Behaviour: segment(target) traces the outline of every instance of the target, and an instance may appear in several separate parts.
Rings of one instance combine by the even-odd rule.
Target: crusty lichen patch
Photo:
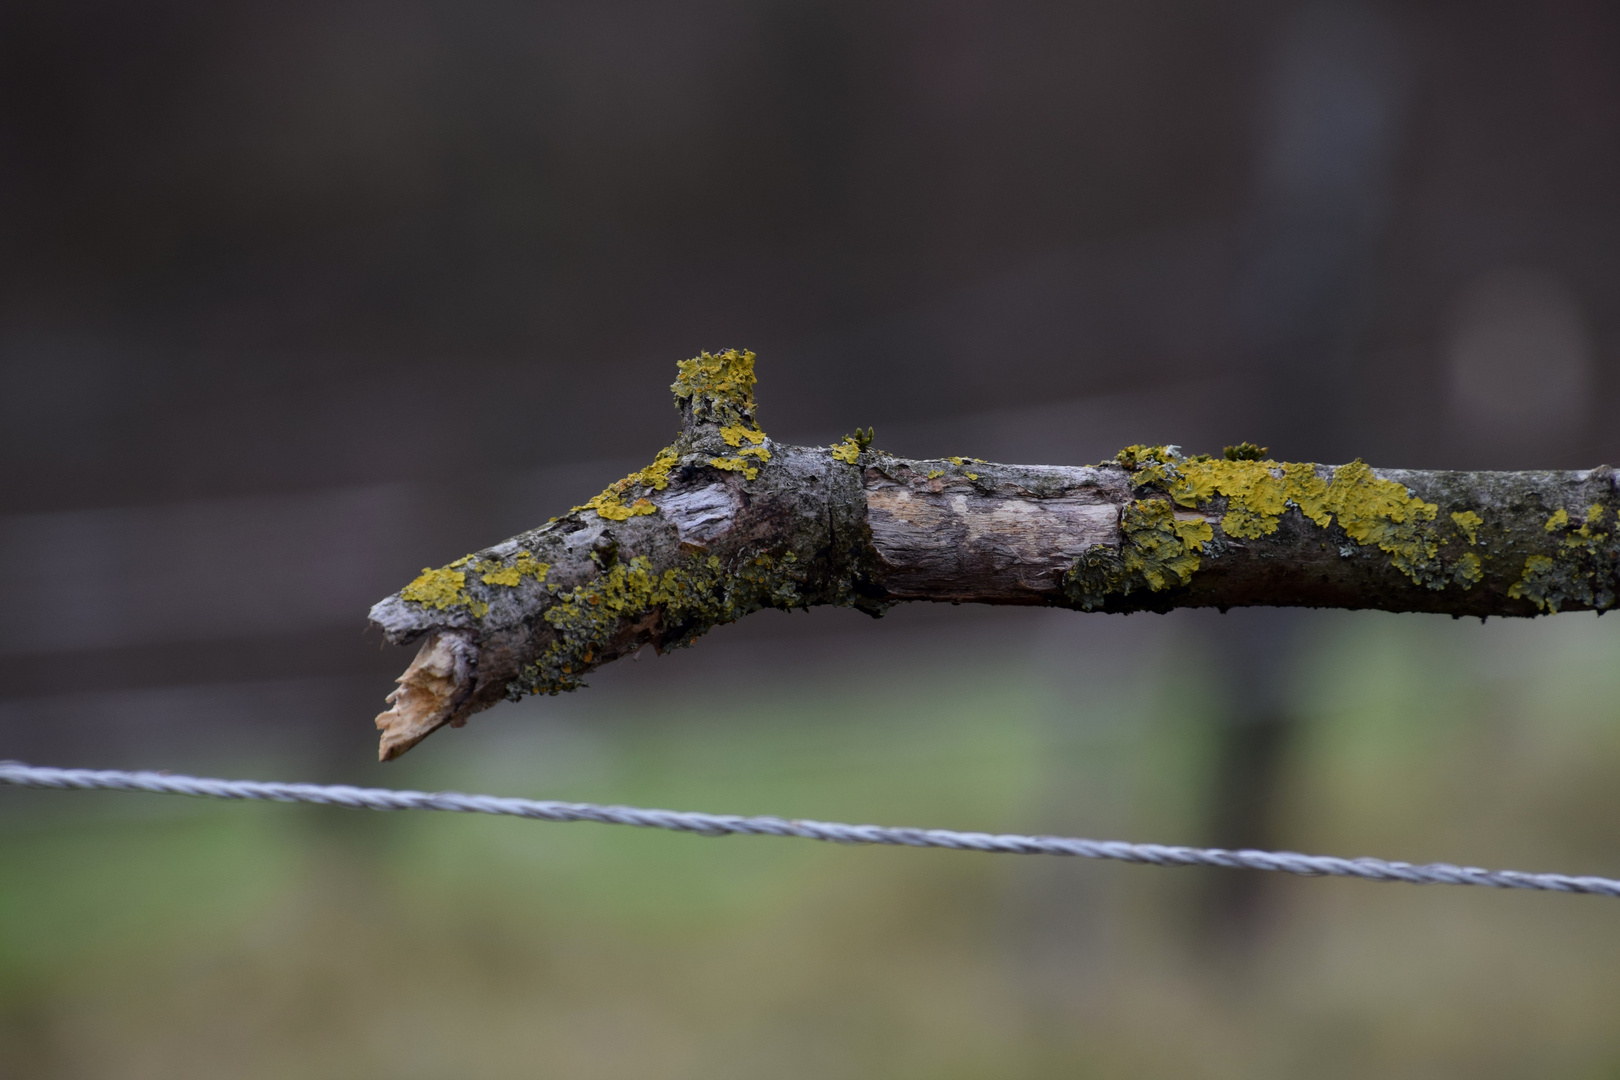
[[[1132,483],[1139,489],[1169,497],[1137,501],[1122,514],[1120,548],[1085,552],[1065,580],[1071,599],[1088,610],[1103,604],[1108,595],[1122,595],[1143,587],[1156,591],[1188,583],[1217,538],[1212,529],[1193,543],[1188,522],[1172,528],[1166,515],[1170,505],[1219,515],[1220,539],[1256,540],[1277,534],[1282,515],[1292,508],[1321,529],[1335,524],[1358,546],[1375,548],[1413,582],[1438,590],[1454,583],[1466,588],[1482,579],[1482,563],[1472,552],[1447,560],[1441,556],[1446,542],[1475,544],[1482,520],[1470,510],[1451,515],[1449,536],[1436,525],[1439,506],[1416,496],[1399,483],[1379,477],[1361,460],[1326,471],[1309,463],[1289,463],[1258,459],[1260,448],[1244,443],[1219,458],[1181,455],[1174,446],[1129,446],[1115,460],[1131,471]],[[1152,509],[1156,500],[1167,509]]]
[[[554,694],[583,686],[582,675],[616,646],[624,647],[623,635],[658,630],[662,648],[685,646],[711,628],[766,607],[789,608],[804,606],[797,558],[791,551],[777,557],[758,551],[728,565],[715,555],[690,555],[678,566],[659,572],[644,555],[611,566],[592,580],[560,596],[543,616],[557,637],[541,658],[527,666],[506,690],[513,701],[527,693]]]
[[[525,576],[534,578],[538,582],[544,582],[551,565],[539,560],[526,550],[519,550],[510,566],[495,562],[475,564],[474,568],[480,572],[480,580],[487,585],[518,586]]]
[[[670,386],[678,406],[686,410],[693,424],[713,423],[724,429],[737,427],[752,429],[756,427],[754,393],[756,378],[754,371],[755,353],[747,350],[728,349],[714,354],[705,351],[693,358],[679,363],[677,380]]]
[[[690,425],[715,424],[724,446],[738,448],[736,453],[706,456],[707,463],[718,469],[740,472],[749,480],[757,478],[759,465],[771,458],[767,435],[756,423],[754,352],[731,349],[712,354],[707,352],[678,364],[678,377],[671,387],[677,406],[686,411]],[[651,465],[614,483],[585,504],[573,508],[573,512],[593,511],[604,519],[617,522],[656,513],[658,507],[646,496],[667,489],[671,470],[681,463],[683,453],[695,449],[684,432],[681,441],[660,451]]]
[[[710,457],[707,462],[713,467],[724,470],[741,472],[749,481],[758,477],[758,464],[771,459],[771,452],[767,447],[760,445],[744,446],[736,455],[725,457]]]
[[[653,514],[658,509],[648,498],[638,497],[628,504],[624,500],[626,495],[633,490],[660,491],[667,488],[670,470],[679,463],[679,455],[674,447],[665,447],[649,466],[610,485],[602,492],[584,504],[573,508],[573,512],[593,511],[606,520],[625,521],[632,517]]]
[[[1615,581],[1620,580],[1620,548],[1613,526],[1604,524],[1615,517],[1601,502],[1588,507],[1579,526],[1573,527],[1570,513],[1562,507],[1549,516],[1542,528],[1557,541],[1551,555],[1534,554],[1527,557],[1519,580],[1508,589],[1508,596],[1531,600],[1540,611],[1556,613],[1564,605],[1574,603],[1601,610],[1613,607],[1616,601]]]
[[[1365,463],[1359,460],[1337,468],[1324,496],[1323,507],[1357,544],[1375,546],[1389,556],[1391,564],[1414,582],[1436,590],[1445,588],[1449,580],[1439,556],[1442,536],[1434,524],[1439,507],[1412,495],[1403,485],[1377,477]]]
[[[737,447],[743,446],[745,442],[754,447],[759,447],[766,442],[767,436],[763,431],[740,424],[727,425],[720,429],[720,434],[728,446]]]
[[[1471,545],[1478,543],[1478,529],[1483,523],[1483,519],[1472,510],[1452,511],[1450,518]]]
[[[425,568],[420,575],[403,589],[399,594],[402,599],[441,611],[460,605],[465,606],[477,617],[481,617],[488,612],[488,605],[468,596],[466,589],[466,572],[445,566],[439,569]],[[466,563],[464,558],[451,566]]]
[[[469,572],[485,585],[517,587],[526,576],[543,583],[550,569],[550,564],[537,559],[528,550],[518,550],[510,564],[498,558],[485,560],[473,555],[462,556],[445,567],[437,569],[425,568],[420,576],[399,592],[402,599],[441,611],[463,605],[476,617],[481,618],[488,613],[489,604],[469,592],[467,586]]]
[[[1201,552],[1214,535],[1212,527],[1203,518],[1178,516],[1171,503],[1159,497],[1132,502],[1121,512],[1121,547],[1096,546],[1086,551],[1064,578],[1065,592],[1084,610],[1096,610],[1111,596],[1126,595],[1144,587],[1156,591],[1187,584],[1200,564]]]
[[[869,426],[865,429],[857,428],[854,433],[845,436],[842,440],[831,447],[831,456],[836,460],[851,465],[858,465],[861,454],[869,449],[875,437],[875,429]]]
[[[747,480],[757,479],[761,465],[772,458],[767,435],[756,422],[754,352],[730,349],[713,354],[706,352],[679,364],[678,377],[671,387],[677,404],[687,416],[687,435],[698,442],[688,444],[689,450],[701,446],[715,450],[722,443],[736,452],[706,455],[707,464],[717,469],[742,473]],[[713,435],[699,437],[699,430],[710,424],[720,439],[711,442]]]

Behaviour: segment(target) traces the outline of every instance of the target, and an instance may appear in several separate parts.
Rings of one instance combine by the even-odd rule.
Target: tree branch
[[[684,421],[678,437],[646,468],[547,524],[423,575],[372,609],[371,618],[394,644],[427,637],[378,721],[382,760],[398,756],[443,724],[457,725],[501,699],[577,689],[587,671],[650,644],[660,650],[690,644],[710,628],[767,607],[852,606],[877,616],[896,602],[915,600],[1056,606],[1109,613],[1191,606],[1287,605],[1513,616],[1614,606],[1620,572],[1615,475],[1609,467],[1573,472],[1432,472],[1274,462],[1246,443],[1220,458],[1182,456],[1175,447],[1131,447],[1101,466],[995,465],[975,459],[905,460],[870,448],[870,430],[831,448],[785,446],[769,439],[755,421],[753,354],[731,350],[682,362],[673,390]]]

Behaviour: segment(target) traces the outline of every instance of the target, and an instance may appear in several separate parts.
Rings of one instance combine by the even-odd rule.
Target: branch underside
[[[852,606],[878,616],[893,603],[916,600],[1056,606],[1107,612],[1258,605],[1364,608],[1486,617],[1612,607],[1620,578],[1620,505],[1613,471],[1478,473],[1374,470],[1359,462],[1338,466],[1184,457],[1171,448],[1130,447],[1113,462],[1087,467],[997,465],[971,459],[905,460],[869,448],[869,434],[830,448],[784,446],[769,440],[754,420],[752,354],[730,351],[685,362],[674,389],[686,421],[678,438],[652,465],[548,524],[424,575],[373,608],[371,617],[393,643],[426,639],[379,720],[382,759],[396,757],[441,725],[457,725],[503,698],[576,689],[587,671],[649,645],[661,650],[689,644],[710,628],[767,607]]]

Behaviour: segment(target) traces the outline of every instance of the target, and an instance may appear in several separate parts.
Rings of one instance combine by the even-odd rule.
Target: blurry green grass
[[[1595,899],[1280,879],[1274,927],[1247,957],[1215,956],[1192,940],[1199,873],[960,853],[854,848],[761,838],[712,839],[597,825],[200,803],[134,795],[56,796],[73,809],[0,818],[0,1075],[202,1077],[909,1077],[1413,1075],[1620,1076],[1620,904]],[[1213,705],[1196,639],[1137,620],[1141,648],[1105,663],[1009,650],[974,660],[856,665],[730,685],[718,700],[604,694],[601,705],[534,704],[430,744],[384,782],[580,800],[855,821],[1199,842]],[[1289,774],[1287,842],[1298,849],[1620,875],[1620,621],[1570,617],[1534,624],[1473,624],[1374,616],[1331,619],[1296,679],[1295,701],[1307,724]]]

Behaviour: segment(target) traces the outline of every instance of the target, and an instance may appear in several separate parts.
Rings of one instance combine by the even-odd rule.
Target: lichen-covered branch
[[[543,526],[424,574],[373,608],[371,618],[396,644],[426,638],[378,722],[383,760],[402,753],[434,730],[507,698],[577,689],[587,671],[649,645],[660,650],[689,644],[710,628],[767,607],[852,606],[876,615],[905,600],[1044,605],[1105,612],[1162,611],[1181,606],[1301,605],[1490,616],[1610,608],[1620,590],[1620,507],[1613,470],[1506,473],[1429,472],[1278,462],[1246,443],[1218,457],[1182,455],[1175,447],[1130,447],[1100,466],[1001,465],[960,457],[929,461],[904,460],[872,448],[870,429],[829,448],[778,445],[757,423],[752,353],[730,350],[682,362],[673,391],[684,421],[677,439],[642,470]]]

